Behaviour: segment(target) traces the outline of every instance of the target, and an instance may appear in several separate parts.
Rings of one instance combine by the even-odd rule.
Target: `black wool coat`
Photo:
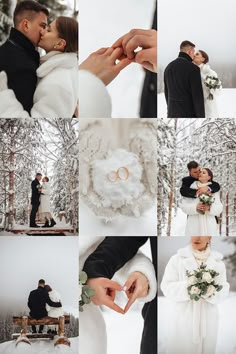
[[[171,118],[192,118],[194,117],[205,118],[205,110],[203,92],[200,71],[199,67],[192,63],[191,57],[187,54],[183,52],[180,52],[178,58],[171,62],[166,68],[164,73],[165,95],[168,110],[167,115]]]
[[[191,176],[187,176],[182,179],[182,184],[180,190],[180,192],[183,197],[192,198],[196,198],[196,189],[190,188],[190,187],[194,181],[196,181],[198,180]],[[219,191],[220,190],[220,186],[217,182],[213,181],[212,182],[211,186],[210,184],[209,186],[213,194]]]
[[[28,300],[28,306],[30,310],[30,316],[36,319],[39,319],[47,316],[46,304],[47,304],[52,307],[57,307],[57,308],[62,306],[60,302],[54,302],[50,299],[47,291],[42,287],[38,287],[38,288],[30,292],[30,294]]]
[[[7,74],[8,78],[8,87],[14,91],[16,97],[23,106],[26,111],[30,112],[33,105],[33,96],[36,88],[37,82],[37,78],[36,71],[39,66],[39,53],[35,50],[34,46],[29,39],[16,29],[12,28],[8,39],[0,48],[0,72],[4,70]]]
[[[137,253],[138,249],[148,240],[148,237],[107,237],[87,259],[85,262],[83,270],[88,274],[88,278],[92,278],[103,277],[111,279],[116,271],[118,270]],[[144,320],[144,327],[142,336],[141,349],[140,354],[157,354],[157,296],[152,301],[145,304],[143,308],[142,313]],[[157,237],[150,237],[151,250],[154,268],[157,276]]]
[[[31,204],[35,204],[39,203],[40,194],[38,190],[38,185],[39,187],[40,183],[37,179],[34,179],[31,184],[32,193],[31,200]]]

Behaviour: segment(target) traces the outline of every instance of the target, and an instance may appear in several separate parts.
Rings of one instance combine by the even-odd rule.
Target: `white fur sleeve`
[[[0,118],[25,118],[30,117],[27,111],[25,111],[23,107],[19,101],[17,99],[12,89],[7,89],[3,91],[0,91]]]
[[[211,205],[210,210],[210,215],[217,216],[219,216],[221,213],[223,209],[223,206],[220,199],[219,193],[217,192],[218,193],[214,193],[214,197],[215,199],[213,204]]]
[[[153,300],[155,298],[157,290],[157,284],[154,267],[153,264],[150,259],[146,256],[140,251],[128,262],[115,274],[113,278],[120,282],[122,286],[126,282],[129,276],[130,275],[134,272],[140,272],[144,274],[148,280],[149,282],[149,291],[146,297],[145,297],[138,299],[143,302],[149,302]]]
[[[217,304],[221,302],[227,298],[229,294],[229,283],[227,282],[226,275],[226,270],[225,266],[223,262],[221,262],[219,273],[219,275],[217,278],[217,284],[223,286],[223,287],[220,291],[215,293],[216,294],[208,298],[206,298],[206,301],[212,304]]]
[[[178,275],[177,268],[177,257],[176,255],[171,257],[166,267],[160,287],[164,295],[172,300],[177,302],[184,301],[190,301],[190,298],[187,291],[187,279],[185,280],[180,280]]]
[[[186,213],[188,215],[193,215],[198,214],[197,210],[196,209],[198,202],[199,204],[199,199],[197,198],[189,198],[183,197],[181,202],[180,207],[184,213]]]

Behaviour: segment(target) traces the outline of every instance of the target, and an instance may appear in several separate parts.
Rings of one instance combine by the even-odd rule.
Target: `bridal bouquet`
[[[222,86],[222,84],[219,78],[218,77],[210,76],[206,76],[205,80],[204,81],[205,86],[209,89],[209,97],[208,95],[207,99],[212,100],[214,99],[214,95],[213,95],[216,89],[220,89]]]
[[[215,199],[212,195],[207,193],[204,193],[200,195],[199,198],[199,199],[202,204],[211,206],[213,203]],[[205,212],[203,211],[199,211],[200,213],[205,214]]]
[[[95,295],[95,292],[90,286],[86,285],[87,279],[88,279],[87,274],[83,271],[81,271],[79,275],[79,311],[82,312],[83,312],[83,307],[85,304],[89,304],[91,302],[91,298]]]
[[[201,266],[196,270],[189,272],[191,271],[186,271],[186,274],[188,278],[188,285],[187,290],[191,300],[197,301],[201,298],[205,299],[215,295],[217,291],[218,293],[223,287],[224,286],[217,284],[217,283],[216,277],[220,275],[216,271],[211,269],[207,269],[206,265],[201,264]]]

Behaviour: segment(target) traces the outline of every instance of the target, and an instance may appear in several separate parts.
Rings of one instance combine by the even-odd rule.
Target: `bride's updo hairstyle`
[[[52,287],[51,289],[50,285],[45,285],[44,289],[48,292],[52,291]]]
[[[207,172],[210,178],[210,180],[208,181],[212,182],[213,178],[213,174],[211,170],[208,168],[204,168]]]
[[[78,53],[78,23],[74,18],[62,16],[59,16],[56,20],[56,28],[59,34],[60,35],[58,36],[66,41],[66,45],[64,49],[64,52],[71,52]]]
[[[204,51],[203,50],[199,50],[199,51],[204,59],[204,62],[203,63],[205,64],[209,62],[209,58],[208,54]]]

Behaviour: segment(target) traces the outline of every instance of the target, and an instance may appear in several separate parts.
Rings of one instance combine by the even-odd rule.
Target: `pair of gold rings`
[[[117,171],[112,171],[108,174],[107,175],[108,180],[111,182],[116,182],[118,180],[126,180],[128,179],[130,174],[128,168],[124,167],[120,167]]]

